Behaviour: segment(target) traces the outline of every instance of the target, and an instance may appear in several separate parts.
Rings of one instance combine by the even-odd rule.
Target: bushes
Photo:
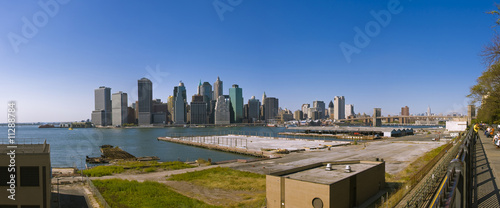
[[[112,175],[114,173],[122,173],[124,170],[124,168],[120,166],[97,166],[90,169],[84,170],[83,169],[83,174],[93,177],[99,177],[108,175]]]

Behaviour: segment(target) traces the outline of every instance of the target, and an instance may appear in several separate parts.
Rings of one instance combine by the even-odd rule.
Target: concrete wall
[[[11,194],[7,191],[5,191],[8,187],[4,186],[0,186],[2,190],[0,193],[0,205],[38,205],[42,208],[46,207],[49,208],[50,206],[51,188],[51,172],[50,156],[48,153],[32,154],[25,154],[17,153],[16,156],[16,190],[15,201],[11,200],[6,197]],[[20,176],[20,167],[24,167],[27,166],[35,166],[39,167],[39,186],[35,187],[26,187],[20,186],[21,179]],[[0,157],[0,166],[8,166],[9,156],[5,154],[1,154]],[[45,207],[44,204],[44,192],[45,194]],[[45,175],[43,172],[45,166]],[[44,174],[46,179],[44,181]],[[47,182],[44,184],[43,182]]]
[[[376,166],[369,169],[363,171],[357,174],[353,180],[356,180],[356,206],[358,206],[376,194],[385,187],[385,164],[381,163]]]
[[[350,184],[350,180],[351,179],[347,178],[346,179],[339,181],[336,183],[330,186],[330,192],[331,208],[348,208],[350,204],[349,202],[350,196],[349,190]]]
[[[278,176],[267,175],[266,178],[266,189],[267,207],[270,208],[280,208],[281,206],[281,181],[282,177]]]
[[[330,186],[323,184],[319,184],[291,179],[285,178],[285,207],[290,208],[299,208],[312,207],[312,202],[314,198],[320,198],[323,202],[323,207],[330,207]]]

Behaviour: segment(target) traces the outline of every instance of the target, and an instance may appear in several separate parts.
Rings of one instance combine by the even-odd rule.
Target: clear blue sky
[[[484,13],[495,8],[495,2],[490,0],[474,1],[386,0],[376,1],[322,0],[318,1],[278,0],[215,0],[123,1],[73,0],[63,4],[49,5],[49,13],[35,1],[0,1],[0,68],[2,81],[0,85],[0,103],[6,106],[8,100],[17,100],[19,122],[52,121],[71,121],[89,118],[94,107],[94,89],[103,86],[112,87],[112,92],[125,91],[133,101],[136,97],[137,80],[145,76],[153,77],[154,97],[165,101],[180,80],[184,81],[189,96],[193,95],[200,80],[213,84],[218,76],[224,81],[224,94],[235,83],[242,87],[245,101],[253,95],[260,99],[264,90],[268,96],[277,97],[281,107],[296,110],[304,103],[322,99],[326,104],[337,95],[346,96],[346,104],[354,104],[356,112],[371,114],[374,107],[381,107],[384,115],[399,113],[402,106],[410,106],[410,113],[422,113],[430,104],[433,113],[462,112],[467,104],[466,95],[476,79],[485,68],[479,56],[483,46],[489,42],[494,32],[494,17]],[[349,63],[340,47],[342,41],[355,47],[356,27],[364,31],[368,24],[372,36],[369,43],[364,42],[359,53],[351,54]],[[373,24],[376,19],[369,12],[390,11],[390,3],[399,2],[387,24],[379,29]],[[223,21],[214,6],[213,2],[220,2],[219,8],[230,9],[221,13]],[[158,69],[162,75],[150,75]],[[0,123],[6,122],[6,117],[1,116]]]

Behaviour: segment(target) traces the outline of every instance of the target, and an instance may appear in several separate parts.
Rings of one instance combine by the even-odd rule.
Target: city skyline
[[[2,95],[0,102],[17,101],[19,122],[46,122],[87,120],[94,109],[94,89],[99,86],[111,87],[113,93],[120,91],[128,94],[128,104],[137,99],[137,79],[147,76],[153,83],[153,98],[167,101],[173,87],[182,79],[189,95],[195,94],[200,81],[213,84],[219,75],[225,83],[223,94],[228,95],[230,86],[237,83],[243,90],[244,103],[252,96],[260,97],[264,91],[270,96],[278,98],[280,107],[296,111],[303,104],[318,100],[327,103],[337,95],[345,96],[346,103],[354,104],[357,113],[371,114],[376,107],[382,108],[382,115],[398,115],[402,106],[409,106],[411,113],[424,113],[430,104],[433,113],[466,112],[469,88],[485,67],[478,55],[493,33],[491,16],[485,13],[496,8],[493,1],[469,2],[400,1],[401,12],[392,13],[389,23],[380,25],[380,33],[372,34],[366,47],[358,47],[354,42],[357,27],[364,29],[369,22],[377,21],[373,14],[388,10],[388,1],[373,2],[369,1],[304,2],[298,1],[245,1],[224,14],[223,22],[211,2],[188,3],[181,1],[157,2],[150,4],[134,2],[120,2],[120,7],[116,7],[117,2],[71,1],[65,4],[58,4],[57,11],[48,12],[36,2],[21,2],[10,1],[1,3],[0,12],[2,23],[0,42],[0,71],[8,77],[0,85]],[[351,54],[349,62],[339,46],[343,43],[359,48],[361,52]],[[33,22],[33,15],[40,11],[47,14],[47,22]],[[12,33],[27,40],[12,45]],[[27,35],[22,32],[25,25],[32,25],[36,30]],[[5,123],[7,118],[1,118],[0,123]]]

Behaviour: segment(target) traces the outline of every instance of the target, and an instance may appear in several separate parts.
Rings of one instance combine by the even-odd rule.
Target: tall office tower
[[[201,79],[197,88],[197,95],[201,95],[201,90],[202,86]]]
[[[214,123],[217,124],[230,124],[230,116],[229,107],[230,103],[229,99],[226,99],[224,95],[220,95],[217,99],[217,101],[215,107],[215,119]]]
[[[234,118],[233,118],[235,123],[241,123],[241,122],[243,118],[243,105],[242,88],[239,88],[239,86],[235,84],[229,90],[229,94],[233,111]]]
[[[381,108],[374,108],[374,112],[372,118],[373,126],[376,127],[380,127],[382,124],[381,119],[377,117],[381,117]]]
[[[317,108],[315,107],[310,107],[312,108],[308,108],[308,115],[311,120],[315,120],[319,119],[319,113]]]
[[[274,118],[278,115],[279,103],[278,99],[273,97],[266,97],[265,102],[264,100],[265,114],[265,118],[266,122],[270,120],[271,119],[276,119]]]
[[[138,109],[139,107],[138,116],[138,124],[141,125],[150,125],[152,122],[152,83],[149,79],[145,78],[141,78],[143,79],[138,80]]]
[[[266,98],[267,98],[265,92],[264,92],[262,96],[262,104],[263,106]]]
[[[135,109],[131,107],[127,107],[127,123],[131,124],[135,124],[136,123],[135,110]]]
[[[248,118],[249,122],[254,122],[258,120],[259,120],[260,114],[260,102],[257,98],[256,100],[254,95],[253,97],[252,95],[251,99],[248,100]]]
[[[308,109],[310,108],[310,104],[302,104],[301,109],[303,113],[303,118],[305,119],[310,118],[308,114]]]
[[[106,86],[102,86],[100,87],[94,91],[95,95],[95,110],[91,112],[93,113],[91,114],[92,122],[97,126],[104,126],[111,125],[112,123],[112,119],[111,92],[111,88],[105,87]]]
[[[334,109],[334,105],[332,101],[331,100],[328,106],[328,111],[329,117],[330,119],[334,119],[334,114],[335,116]]]
[[[204,96],[202,95],[193,95],[191,104],[190,109],[191,124],[206,124],[207,122],[207,104],[204,100]]]
[[[213,93],[212,90],[212,86],[207,82],[205,82],[201,85],[200,90],[200,94],[198,94],[203,96],[203,100],[205,103],[209,103],[210,100],[212,100]]]
[[[430,106],[428,106],[427,111],[427,116],[431,116],[431,110]]]
[[[298,121],[302,120],[303,118],[303,112],[300,110],[296,110],[294,113],[294,119]]]
[[[167,100],[167,111],[168,109],[167,118],[167,123],[172,123],[174,120],[174,106],[175,104],[174,100],[174,96],[169,96]]]
[[[355,114],[354,109],[354,105],[352,104],[349,104],[345,105],[345,116],[346,118],[350,116],[354,116]]]
[[[345,100],[344,96],[335,96],[334,99],[334,119],[337,120],[341,119],[345,119]]]
[[[185,124],[187,120],[186,100],[185,96],[186,94],[186,90],[184,85],[185,84],[181,82],[180,81],[179,86],[174,87],[174,123],[177,124]]]
[[[323,119],[325,115],[326,111],[325,113],[325,105],[324,101],[313,101],[313,107],[317,108],[319,116],[319,119]]]
[[[122,93],[124,92],[120,91],[117,93],[113,93],[112,96],[112,125],[115,126],[124,126],[122,125],[128,122],[127,116],[128,114],[128,107],[127,109],[128,103],[127,93]]]
[[[214,84],[214,88],[213,95],[212,99],[215,100],[217,100],[219,96],[223,95],[223,83],[218,76],[217,79],[215,83]]]
[[[168,104],[161,101],[161,99],[155,99],[157,100],[153,101],[153,112],[152,110],[153,123],[158,124],[165,124],[167,123],[168,109]]]

